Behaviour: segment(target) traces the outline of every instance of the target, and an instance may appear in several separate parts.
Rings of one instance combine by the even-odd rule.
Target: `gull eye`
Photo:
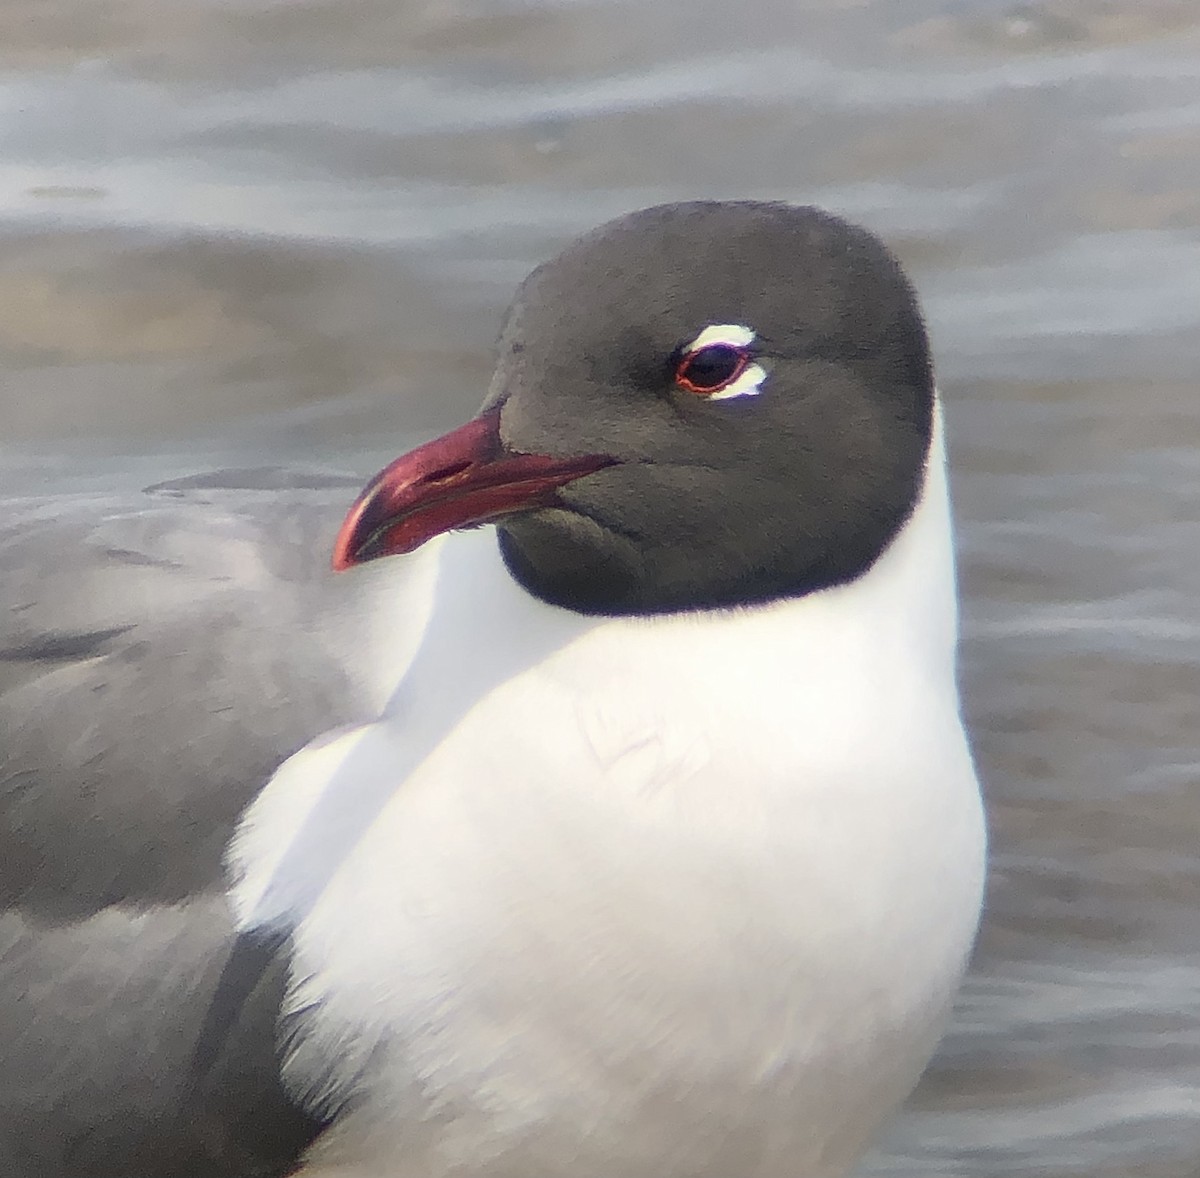
[[[716,324],[704,328],[696,337],[679,349],[674,379],[676,385],[687,392],[709,399],[716,400],[759,395],[766,373],[761,365],[752,361],[751,345],[757,336],[750,328],[736,324]]]
[[[745,369],[749,361],[749,355],[746,349],[723,343],[716,343],[684,354],[676,368],[675,379],[678,386],[697,395],[710,396],[729,387]]]

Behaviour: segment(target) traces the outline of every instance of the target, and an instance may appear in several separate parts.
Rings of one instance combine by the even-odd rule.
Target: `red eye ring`
[[[684,353],[680,358],[675,371],[674,379],[677,386],[690,393],[701,396],[710,396],[732,385],[746,369],[750,361],[750,353],[747,348],[729,343],[715,343]]]

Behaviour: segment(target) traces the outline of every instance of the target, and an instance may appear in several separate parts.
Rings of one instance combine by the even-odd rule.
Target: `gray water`
[[[1074,1175],[1170,1178],[1200,1173],[1200,732],[1197,703],[1200,476],[1200,6],[1193,0],[970,0],[117,0],[5,0],[0,18],[0,493],[81,485],[130,485],[219,463],[295,461],[368,473],[419,437],[462,420],[481,399],[499,314],[517,280],[571,235],[633,206],[686,197],[768,197],[823,204],[879,230],[900,254],[924,296],[948,408],[965,608],[964,690],[994,833],[985,931],[953,1025],[929,1075],[866,1168],[877,1176]]]

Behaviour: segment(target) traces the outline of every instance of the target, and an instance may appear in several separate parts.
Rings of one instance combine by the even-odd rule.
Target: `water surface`
[[[567,238],[610,216],[657,200],[759,196],[823,204],[879,230],[899,252],[924,296],[947,402],[965,606],[964,690],[994,831],[991,886],[983,937],[952,1028],[927,1079],[866,1168],[889,1178],[1008,1175],[1191,1178],[1200,1158],[1200,740],[1196,699],[1200,575],[1194,519],[1200,510],[1200,11],[1192,1],[706,0],[261,0],[9,0],[0,12],[0,494],[78,485],[132,485],[221,463],[295,461],[368,473],[414,440],[467,416],[482,397],[500,313],[516,281]]]

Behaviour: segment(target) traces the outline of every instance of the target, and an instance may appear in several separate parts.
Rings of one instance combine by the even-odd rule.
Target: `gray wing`
[[[103,497],[11,502],[0,507],[0,905],[16,904],[43,920],[83,917],[112,902],[178,900],[221,887],[221,859],[233,822],[282,759],[327,728],[375,714],[367,682],[355,669],[364,658],[361,610],[351,596],[363,583],[327,572],[332,538],[358,484],[350,479],[338,487],[267,491],[181,482],[115,501]]]
[[[316,1127],[284,1098],[275,1067],[276,1024],[287,946],[237,943],[224,897],[222,855],[239,813],[284,758],[330,726],[374,715],[379,686],[363,670],[372,640],[371,580],[327,573],[331,540],[359,481],[235,472],[155,487],[124,498],[81,496],[0,503],[0,1172],[8,1178],[243,1176],[285,1173]]]

